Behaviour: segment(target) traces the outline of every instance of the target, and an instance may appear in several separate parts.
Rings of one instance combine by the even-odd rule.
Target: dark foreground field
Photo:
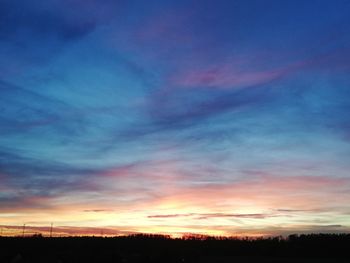
[[[256,262],[261,263],[294,262],[309,263],[350,262],[350,234],[332,235],[303,235],[299,236],[293,235],[285,239],[280,238],[256,239],[212,238],[201,238],[171,239],[165,236],[149,235],[137,235],[122,237],[105,238],[99,237],[79,237],[47,238],[39,236],[35,237],[0,237],[0,262],[63,262],[81,262],[85,263],[92,262],[178,262],[226,262],[245,263]]]

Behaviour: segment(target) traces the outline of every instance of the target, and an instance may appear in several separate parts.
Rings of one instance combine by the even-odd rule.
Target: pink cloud
[[[185,87],[204,87],[231,88],[236,88],[256,85],[259,84],[263,84],[273,80],[283,75],[285,71],[280,69],[259,71],[246,71],[227,65],[223,66],[220,66],[214,69],[209,69],[188,71],[181,74],[172,78],[171,81],[173,81],[174,85]]]
[[[183,189],[174,189],[170,192],[164,193],[163,197],[156,200],[154,200],[155,204],[175,201],[189,207],[201,207],[210,211],[216,211],[216,209],[223,209],[223,211],[237,207],[252,206],[263,209],[279,209],[287,206],[291,209],[304,210],[327,207],[333,207],[336,205],[347,205],[346,201],[350,196],[350,178],[334,178],[322,176],[256,176],[230,183],[222,184],[203,184],[197,185]]]
[[[336,49],[323,54],[315,55],[301,60],[293,59],[293,55],[298,57],[298,51],[294,54],[287,54],[271,53],[269,57],[256,52],[255,56],[245,56],[229,58],[226,63],[208,60],[208,57],[198,57],[190,59],[196,64],[187,63],[183,64],[183,69],[173,72],[168,79],[168,84],[173,87],[188,88],[218,88],[222,89],[241,88],[258,85],[263,85],[275,80],[286,77],[301,70],[328,70],[349,71],[349,66],[345,58],[349,53],[349,49],[346,48],[342,49]],[[273,66],[274,62],[278,64]]]

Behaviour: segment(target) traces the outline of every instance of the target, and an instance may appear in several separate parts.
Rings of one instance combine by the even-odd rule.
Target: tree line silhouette
[[[190,235],[181,238],[174,238],[162,235],[140,234],[126,236],[110,237],[45,237],[38,234],[30,237],[0,237],[0,262],[62,262],[117,262],[203,262],[276,262],[350,262],[350,234],[323,234],[291,235],[286,238],[280,237],[256,238],[194,236]]]

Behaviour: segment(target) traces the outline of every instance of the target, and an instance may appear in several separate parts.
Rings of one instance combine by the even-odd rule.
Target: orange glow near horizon
[[[222,236],[258,236],[288,234],[295,232],[348,232],[350,227],[347,215],[343,211],[350,197],[350,179],[343,177],[333,178],[322,176],[295,176],[291,171],[282,176],[261,172],[243,176],[236,176],[236,180],[224,183],[207,181],[192,182],[190,177],[184,175],[180,165],[177,161],[151,163],[111,170],[97,175],[88,183],[93,186],[92,190],[82,190],[78,195],[74,193],[55,197],[30,198],[26,201],[32,205],[19,208],[6,207],[0,215],[0,223],[7,234],[21,233],[21,226],[25,224],[32,227],[33,234],[37,231],[47,233],[47,227],[53,222],[55,226],[54,235],[102,235],[121,235],[135,233],[165,234],[177,237],[186,234],[192,234]],[[315,217],[320,223],[314,222]]]
[[[332,180],[321,178],[314,182],[308,177],[287,177],[282,180],[270,176],[266,177],[258,177],[253,180],[247,180],[229,185],[198,186],[186,189],[168,189],[165,196],[121,206],[107,207],[102,203],[94,202],[87,204],[78,200],[69,204],[59,205],[45,211],[33,209],[23,210],[19,214],[11,209],[0,215],[0,225],[4,225],[3,229],[11,229],[17,233],[21,231],[21,226],[25,223],[29,232],[29,226],[45,232],[50,223],[54,222],[55,230],[62,235],[100,235],[101,231],[106,235],[120,235],[134,233],[142,233],[165,234],[177,237],[186,234],[196,234],[220,236],[257,236],[287,234],[300,231],[309,232],[315,232],[348,231],[348,218],[340,212],[323,209],[315,210],[310,210],[309,207],[321,207],[336,201],[345,203],[346,193],[342,199],[328,186],[337,186],[338,191],[343,187],[347,187],[347,180],[341,179]],[[316,225],[310,223],[316,215],[324,223]],[[319,191],[328,191],[327,199],[322,199]],[[334,214],[337,214],[336,223],[331,225],[328,221],[335,222]],[[63,201],[58,199],[51,203],[59,203]],[[16,231],[12,227],[14,223],[18,226]],[[298,195],[294,190],[298,188]],[[70,200],[66,196],[64,200]],[[59,232],[60,228],[65,230]]]

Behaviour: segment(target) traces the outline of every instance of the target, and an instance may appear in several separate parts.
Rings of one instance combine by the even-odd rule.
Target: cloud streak
[[[264,218],[273,216],[274,215],[260,214],[239,214],[219,213],[203,213],[205,214],[197,213],[191,213],[187,214],[178,214],[158,215],[151,215],[147,217],[150,218],[160,218],[164,219],[168,218],[187,217],[194,217],[197,219],[201,219],[220,218],[245,218],[260,219],[264,219]]]

